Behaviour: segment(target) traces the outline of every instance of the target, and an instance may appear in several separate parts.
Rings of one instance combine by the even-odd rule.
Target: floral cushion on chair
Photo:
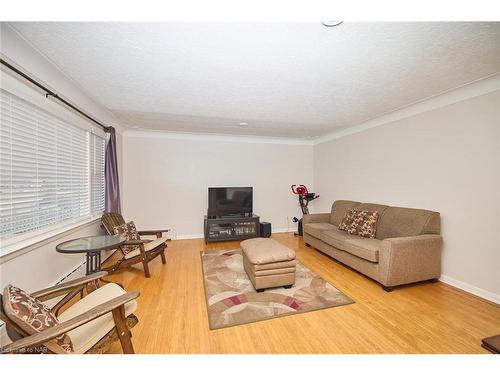
[[[132,240],[140,240],[140,237],[138,233],[135,225],[133,221],[131,221],[126,223],[119,226],[114,227],[113,230],[115,234],[123,236],[129,241]],[[124,254],[127,254],[139,248],[139,245],[123,245],[122,248]]]
[[[28,334],[33,334],[41,332],[47,329],[59,325],[58,319],[46,305],[21,289],[11,285],[7,285],[4,290],[3,301],[3,307],[6,315],[17,325]],[[73,346],[71,340],[65,333],[43,344],[54,353],[73,353]]]
[[[367,238],[375,238],[376,230],[376,226],[378,218],[378,211],[370,211],[355,209],[351,209],[346,213],[339,226],[338,229],[348,232],[349,234],[353,234],[361,236]]]

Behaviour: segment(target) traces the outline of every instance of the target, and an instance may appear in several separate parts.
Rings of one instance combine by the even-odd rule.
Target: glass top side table
[[[86,253],[86,275],[101,271],[101,251],[117,248],[126,241],[125,237],[117,235],[101,235],[97,236],[85,237],[67,241],[57,245],[56,250],[57,252],[70,254],[75,253]]]

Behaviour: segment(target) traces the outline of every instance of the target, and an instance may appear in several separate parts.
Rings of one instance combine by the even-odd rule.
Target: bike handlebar
[[[291,189],[293,193],[302,197],[306,197],[308,194],[312,194],[314,193],[309,193],[307,188],[304,184],[298,185],[293,184],[295,185],[291,185]],[[313,200],[319,198],[319,195],[314,195],[314,197],[310,200]]]

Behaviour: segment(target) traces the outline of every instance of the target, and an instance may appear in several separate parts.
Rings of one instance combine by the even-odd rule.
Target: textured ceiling
[[[335,28],[326,28],[319,23],[10,23],[18,32],[98,102],[113,112],[126,126],[160,130],[221,133],[300,138],[320,136],[338,129],[352,126],[429,97],[500,71],[500,23],[345,23]],[[238,126],[240,122],[249,123],[247,127]]]

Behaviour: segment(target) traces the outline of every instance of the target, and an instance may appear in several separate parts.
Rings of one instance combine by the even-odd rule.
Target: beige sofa
[[[338,200],[333,203],[330,213],[311,214],[303,216],[303,239],[307,246],[312,246],[339,261],[347,265],[382,284],[386,291],[390,291],[395,286],[426,280],[436,281],[440,277],[441,267],[441,258],[442,238],[440,234],[440,213],[421,209],[394,207],[377,204]],[[349,234],[338,229],[340,223],[346,212],[352,208],[379,212],[376,234],[376,238],[371,239]]]

